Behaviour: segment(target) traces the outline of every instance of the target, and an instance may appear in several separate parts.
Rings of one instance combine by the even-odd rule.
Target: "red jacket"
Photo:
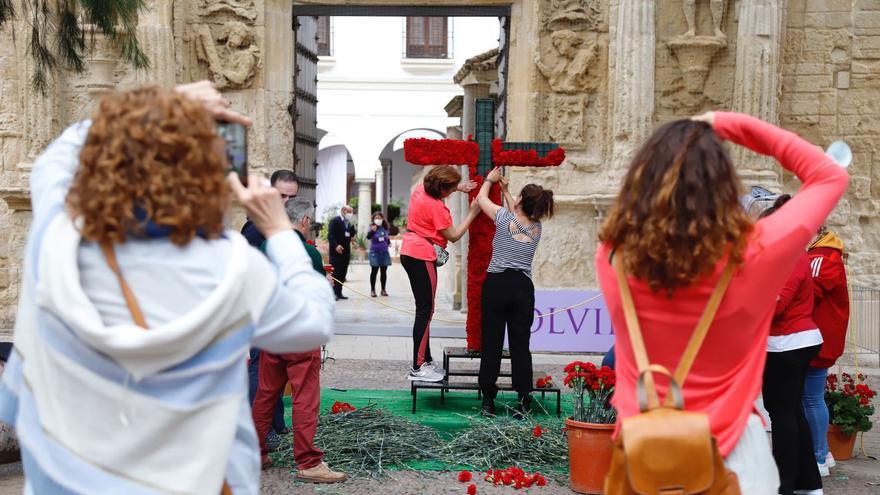
[[[806,252],[802,252],[792,272],[781,291],[778,297],[770,331],[770,336],[778,336],[787,335],[803,331],[816,329],[817,325],[813,320],[814,291],[809,262]]]
[[[849,299],[846,273],[842,258],[843,244],[834,234],[829,232],[812,245],[808,253],[810,260],[814,291],[814,301],[813,318],[822,334],[824,342],[819,354],[811,363],[812,367],[825,368],[832,367],[844,351],[849,315]]]

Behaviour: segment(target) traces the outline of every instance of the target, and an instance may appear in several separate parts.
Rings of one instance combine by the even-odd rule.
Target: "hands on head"
[[[469,181],[459,183],[457,187],[457,190],[461,192],[465,192],[465,193],[469,192],[477,187],[477,184],[473,181],[471,180],[467,180]]]
[[[710,111],[703,114],[691,117],[690,121],[691,120],[706,123],[711,126],[715,126],[714,125],[715,112]]]
[[[503,178],[500,166],[496,166],[498,167],[493,168],[486,177],[486,181],[493,183],[500,183]]]

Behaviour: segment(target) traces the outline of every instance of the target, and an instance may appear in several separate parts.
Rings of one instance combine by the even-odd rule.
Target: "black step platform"
[[[466,376],[473,377],[478,376],[478,369],[452,369],[451,360],[456,359],[479,360],[482,355],[478,352],[472,352],[463,347],[450,347],[443,350],[443,367],[446,373],[444,379],[438,382],[411,381],[412,413],[416,414],[417,404],[417,394],[419,389],[434,390],[439,390],[441,394],[441,403],[445,402],[445,392],[452,390],[476,390],[478,401],[481,397],[481,392],[477,382],[449,382],[449,376]],[[543,399],[547,393],[556,395],[556,411],[557,417],[561,417],[561,391],[557,386],[548,388],[534,389],[535,393],[540,392]],[[497,386],[500,391],[513,391],[511,384],[502,383]],[[504,349],[502,353],[502,359],[510,359],[509,350]],[[510,373],[501,373],[498,377],[510,377]],[[541,376],[540,371],[535,374]]]

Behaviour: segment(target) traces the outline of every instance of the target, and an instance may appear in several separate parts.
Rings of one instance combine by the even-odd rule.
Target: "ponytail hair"
[[[783,194],[776,199],[772,206],[763,211],[759,216],[759,218],[763,218],[768,216],[774,213],[792,198],[792,196],[788,194]]]
[[[555,205],[553,197],[553,191],[544,189],[542,186],[535,184],[528,184],[521,189],[520,198],[520,206],[523,212],[533,221],[539,221],[545,217],[552,218],[554,214],[554,209]]]

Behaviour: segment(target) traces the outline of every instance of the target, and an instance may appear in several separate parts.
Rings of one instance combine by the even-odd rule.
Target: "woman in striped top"
[[[542,234],[541,218],[552,217],[554,208],[553,193],[535,184],[527,184],[515,201],[507,189],[507,179],[502,177],[500,169],[496,167],[488,175],[479,193],[477,200],[481,208],[496,224],[492,256],[483,289],[482,304],[482,356],[478,381],[483,394],[482,414],[493,417],[495,413],[494,399],[498,390],[496,384],[500,369],[504,332],[507,327],[511,357],[512,383],[519,396],[513,417],[521,418],[528,413],[531,401],[532,379],[532,365],[529,347],[530,330],[534,317],[534,288],[531,278],[532,261]],[[489,198],[490,185],[500,182],[508,208],[494,204]]]

